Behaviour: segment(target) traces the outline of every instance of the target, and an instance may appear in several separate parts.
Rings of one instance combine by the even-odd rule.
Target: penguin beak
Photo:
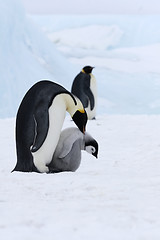
[[[92,154],[94,157],[98,158],[98,156],[97,152],[96,152]]]

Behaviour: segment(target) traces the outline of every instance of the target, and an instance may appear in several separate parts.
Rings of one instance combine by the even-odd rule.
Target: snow
[[[23,7],[18,0],[11,1],[7,0],[2,2],[0,12],[0,20],[4,23],[0,30],[1,34],[0,42],[1,46],[0,73],[1,71],[0,88],[0,118],[15,117],[19,103],[28,89],[36,82],[42,79],[49,79],[59,83],[70,90],[74,78],[85,65],[94,65],[95,68],[93,72],[98,82],[98,114],[159,114],[160,71],[159,66],[160,59],[159,55],[160,47],[160,29],[159,25],[160,19],[159,15],[147,15],[143,16],[133,15],[77,15],[63,15],[31,16],[26,15]]]
[[[86,26],[79,28],[74,29],[76,28],[62,30],[57,32],[54,32],[49,34],[49,38],[54,42],[61,46],[61,45],[65,45],[66,47],[75,48],[90,49],[105,50],[108,48],[116,46],[123,33],[117,26],[108,26],[92,25],[90,26]],[[95,38],[95,31],[97,36]]]
[[[160,212],[159,208],[160,196],[160,163],[159,159],[160,153],[160,71],[158,65],[160,61],[160,37],[160,16],[133,16],[81,15],[26,16],[23,8],[18,0],[6,1],[0,0],[0,20],[1,24],[0,33],[0,70],[1,74],[0,83],[0,118],[0,131],[1,135],[0,146],[1,151],[0,160],[1,165],[0,170],[0,235],[2,239],[12,240],[31,239],[72,239],[77,240],[81,239],[94,240],[100,239],[119,240],[160,240]],[[11,172],[16,163],[15,132],[15,114],[22,98],[31,85],[41,79],[49,78],[63,85],[69,89],[75,76],[84,66],[90,64],[96,67],[93,72],[97,80],[98,86],[98,114],[96,120],[87,122],[87,131],[99,142],[99,158],[97,159],[83,151],[81,165],[75,173],[44,174]],[[63,128],[75,126],[67,114]],[[82,34],[88,37],[81,38]],[[107,41],[103,40],[107,35]]]
[[[80,71],[83,66],[88,65],[96,66],[93,72],[97,80],[98,84],[98,114],[160,114],[159,106],[160,98],[160,72],[159,68],[160,56],[160,33],[159,29],[160,15],[133,16],[111,15],[91,15],[87,16],[63,15],[54,15],[40,16],[36,15],[30,17],[44,32],[57,48],[68,60],[72,64]]]
[[[159,14],[160,12],[160,4],[159,0],[136,0],[132,1],[124,0],[93,0],[95,1],[87,0],[83,0],[79,1],[69,0],[68,1],[62,0],[53,0],[55,1],[49,0],[22,0],[26,8],[27,12],[34,14]]]
[[[160,196],[160,176],[159,172],[160,164],[159,158],[160,154],[160,135],[156,133],[160,132],[160,116],[152,115],[107,115],[99,115],[95,121],[89,121],[87,125],[87,131],[91,133],[99,143],[100,148],[98,160],[84,151],[82,155],[82,162],[78,170],[73,173],[47,174],[26,173],[10,172],[14,167],[16,160],[14,136],[14,129],[15,119],[0,120],[1,142],[0,140],[1,154],[0,159],[1,165],[0,172],[1,190],[0,203],[0,232],[3,239],[43,239],[47,237],[47,239],[107,239],[148,240],[152,239],[157,240],[160,238],[160,212],[159,208]],[[75,125],[68,116],[64,123],[64,128]]]
[[[0,82],[0,117],[11,117],[15,116],[19,103],[30,86],[41,79],[51,79],[62,84],[67,87],[69,79],[73,78],[75,73],[71,71],[72,65],[58,52],[50,41],[44,35],[25,14],[23,7],[18,0],[8,0],[4,1],[0,0],[1,7],[0,10],[0,20],[1,24],[0,33],[0,57],[0,71],[1,75]]]

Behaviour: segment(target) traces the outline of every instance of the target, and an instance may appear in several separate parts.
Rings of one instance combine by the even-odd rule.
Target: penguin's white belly
[[[64,120],[66,112],[66,107],[61,95],[57,95],[54,99],[49,109],[49,126],[47,136],[44,142],[40,148],[39,150],[34,153],[32,153],[33,157],[33,161],[37,169],[41,172],[48,172],[49,169],[48,168],[46,165],[50,163],[51,161],[60,136],[60,134]]]
[[[97,87],[96,80],[93,74],[89,74],[91,75],[90,85],[90,88],[93,94],[95,102],[94,108],[91,110],[90,105],[90,101],[88,107],[85,109],[87,113],[88,117],[88,119],[93,119],[96,115],[97,98]]]

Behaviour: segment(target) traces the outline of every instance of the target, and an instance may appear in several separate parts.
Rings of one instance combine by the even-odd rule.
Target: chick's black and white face
[[[89,153],[93,155],[94,155],[96,151],[95,147],[91,146],[86,146],[85,150]]]
[[[92,140],[88,142],[87,142],[85,146],[85,150],[89,153],[96,157],[97,159],[98,157],[98,144],[96,140]]]

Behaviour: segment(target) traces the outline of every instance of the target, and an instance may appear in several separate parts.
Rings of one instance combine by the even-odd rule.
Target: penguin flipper
[[[83,134],[78,130],[77,129],[72,131],[72,129],[70,130],[73,132],[69,132],[71,133],[67,136],[66,137],[65,139],[62,138],[63,143],[62,141],[59,145],[58,143],[57,149],[59,147],[61,148],[58,150],[60,153],[58,157],[59,158],[64,158],[68,155],[72,148],[74,143],[76,142],[74,141],[76,141],[81,138],[81,139],[83,138]]]
[[[95,103],[94,97],[92,92],[90,88],[85,88],[84,90],[86,95],[88,96],[90,102],[90,106],[91,110],[93,110]]]
[[[31,152],[36,152],[42,145],[46,137],[48,132],[49,120],[49,116],[48,109],[44,107],[44,108],[42,107],[36,111],[34,115],[35,127],[35,135],[34,142],[31,149]]]

